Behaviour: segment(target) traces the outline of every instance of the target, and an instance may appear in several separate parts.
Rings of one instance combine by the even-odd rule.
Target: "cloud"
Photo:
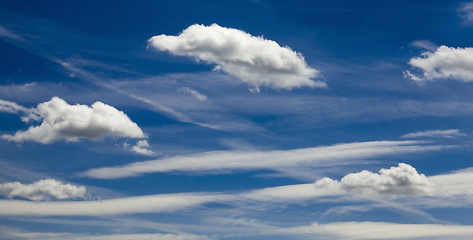
[[[426,80],[445,79],[453,79],[464,82],[469,82],[473,81],[473,68],[471,67],[473,64],[473,48],[468,47],[464,48],[458,47],[459,48],[448,47],[443,45],[437,48],[436,51],[427,51],[422,53],[420,57],[415,57],[409,60],[410,65],[423,71],[423,76],[416,76],[409,71],[405,71],[405,77],[418,82]]]
[[[191,208],[195,208],[210,203],[218,203],[240,207],[247,205],[256,206],[266,206],[270,203],[277,204],[301,204],[318,199],[331,200],[341,202],[374,202],[379,207],[395,208],[416,213],[421,211],[412,210],[408,205],[427,207],[460,207],[471,206],[473,191],[473,168],[448,174],[426,177],[422,174],[418,174],[414,168],[406,164],[401,164],[397,167],[380,170],[380,174],[365,171],[347,175],[340,181],[325,178],[313,183],[280,186],[239,192],[216,193],[212,192],[205,193],[197,192],[170,194],[161,194],[133,197],[118,198],[99,201],[40,202],[36,202],[17,200],[0,200],[0,216],[28,216],[32,215],[45,216],[98,216],[143,213],[154,213],[173,212]],[[391,197],[398,197],[396,203],[388,202]],[[451,199],[455,199],[454,204]]]
[[[470,3],[463,3],[457,11],[458,12],[458,16],[463,19],[463,23],[468,24],[469,24],[473,23],[473,2],[468,2]]]
[[[14,200],[0,200],[0,215],[9,216],[23,216],[27,215],[48,216],[97,216],[126,214],[141,213],[154,213],[171,212],[197,206],[211,202],[222,202],[234,199],[235,197],[223,194],[201,193],[182,193],[180,194],[163,194],[133,197],[103,200],[101,201],[79,201],[57,202],[37,202]]]
[[[47,144],[63,138],[69,141],[75,141],[81,138],[85,138],[93,140],[103,138],[106,136],[112,136],[138,138],[144,138],[144,134],[137,124],[131,121],[127,115],[113,107],[101,102],[96,102],[90,107],[86,105],[70,105],[63,100],[57,97],[53,97],[49,102],[45,102],[38,105],[37,111],[43,120],[40,126],[32,126],[25,131],[18,131],[14,136],[8,135],[3,135],[2,138],[11,141],[19,142],[28,141],[34,141]]]
[[[49,199],[49,197],[53,197],[59,199],[83,198],[86,193],[86,188],[83,186],[78,187],[70,184],[64,184],[59,181],[52,179],[45,179],[34,183],[26,185],[19,182],[13,182],[0,184],[0,194],[7,196],[9,198],[20,197],[36,201]]]
[[[406,134],[400,137],[403,138],[412,138],[429,137],[433,138],[437,137],[452,138],[464,136],[468,136],[467,135],[462,133],[457,129],[451,129],[447,130],[429,130],[422,132],[418,132]]]
[[[132,163],[124,166],[114,167],[107,167],[91,169],[81,174],[89,178],[109,179],[113,179],[137,176],[145,173],[172,172],[178,171],[183,172],[201,172],[199,173],[243,170],[268,169],[284,172],[291,168],[304,168],[317,167],[330,165],[349,164],[355,159],[367,158],[386,155],[440,150],[446,147],[437,145],[426,145],[421,141],[379,141],[375,142],[366,142],[341,144],[311,148],[275,151],[215,151],[186,156],[178,156],[149,161]]]
[[[152,156],[156,155],[156,153],[149,149],[149,145],[147,141],[148,140],[139,140],[136,145],[132,147],[131,151],[136,152],[134,153],[145,155]]]
[[[0,226],[0,237],[7,239],[36,239],[40,240],[42,239],[53,240],[57,239],[60,240],[64,239],[75,240],[126,240],[130,239],[145,240],[208,240],[213,239],[203,235],[197,235],[185,233],[176,234],[146,233],[124,234],[103,234],[99,235],[85,234],[79,234],[64,232],[31,232],[20,229],[3,226]]]
[[[26,114],[26,116],[22,117],[23,122],[27,122],[32,119],[33,120],[38,120],[41,118],[40,113],[37,109],[31,108],[29,109],[10,101],[0,100],[0,112],[4,112],[16,114],[21,113]]]
[[[307,66],[303,56],[288,47],[282,47],[274,41],[268,40],[261,37],[255,37],[243,31],[237,29],[222,27],[216,24],[208,26],[193,24],[177,36],[169,36],[164,34],[150,38],[148,42],[150,46],[160,51],[167,51],[174,55],[192,57],[199,61],[203,61],[210,64],[217,64],[216,70],[220,69],[229,74],[238,78],[254,87],[258,91],[260,86],[268,86],[277,89],[286,89],[299,88],[304,86],[313,87],[327,87],[324,82],[310,80],[318,75],[318,71]]]
[[[23,42],[26,42],[26,40],[22,37],[21,36],[14,33],[0,25],[0,37],[4,37],[8,38],[12,40]]]
[[[437,50],[438,47],[439,46],[428,40],[419,40],[412,42],[411,45],[418,48],[428,50],[433,51]]]
[[[463,225],[422,224],[403,224],[380,222],[340,222],[334,223],[321,224],[315,223],[311,225],[280,229],[276,232],[281,233],[300,235],[311,235],[316,234],[325,235],[331,235],[329,239],[413,239],[417,238],[442,239],[467,239],[473,235],[473,226]]]
[[[179,88],[178,92],[183,94],[187,94],[192,96],[196,98],[201,101],[206,101],[208,97],[194,90],[189,88],[190,87],[182,87],[180,88]]]
[[[355,192],[367,195],[375,194],[388,195],[427,195],[433,192],[435,185],[433,182],[429,181],[424,174],[419,174],[416,169],[409,165],[404,163],[399,163],[398,167],[392,167],[389,169],[380,169],[379,174],[364,170],[358,173],[351,173],[342,178],[340,182],[327,178],[320,180],[315,183],[316,188],[340,188],[351,192]]]

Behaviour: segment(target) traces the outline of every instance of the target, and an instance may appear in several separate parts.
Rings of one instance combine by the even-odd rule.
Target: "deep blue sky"
[[[149,237],[156,239],[365,239],[469,239],[473,234],[472,209],[473,175],[471,158],[473,97],[473,2],[457,1],[276,1],[264,0],[206,1],[0,1],[0,191],[0,239],[137,239]],[[220,33],[234,34],[220,47],[205,42],[215,40]],[[187,40],[184,35],[195,23],[204,26]],[[172,35],[196,45],[189,50]],[[285,58],[278,54],[284,51],[299,53]],[[95,102],[107,104],[104,111],[98,111]],[[159,35],[170,42],[149,40]],[[317,71],[313,76],[304,72],[308,68]],[[351,229],[366,229],[365,236]],[[38,117],[25,123],[21,117]],[[253,83],[266,77],[267,81],[259,85]],[[52,180],[39,187],[38,180]],[[408,230],[389,232],[390,227]],[[409,61],[421,58],[419,66]],[[279,68],[275,62],[288,60]],[[326,176],[333,184],[321,182]],[[143,198],[153,198],[148,202],[139,202]],[[289,86],[282,88],[278,79]],[[362,176],[357,181],[348,176]],[[81,121],[91,115],[89,123]],[[392,168],[393,172],[379,171]]]

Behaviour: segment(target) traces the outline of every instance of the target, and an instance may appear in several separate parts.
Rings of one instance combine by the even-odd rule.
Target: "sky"
[[[0,239],[155,239],[159,240],[282,239],[471,239],[473,234],[473,164],[471,160],[473,141],[473,2],[437,0],[400,1],[318,1],[241,0],[223,1],[131,1],[127,0],[53,1],[0,1]]]

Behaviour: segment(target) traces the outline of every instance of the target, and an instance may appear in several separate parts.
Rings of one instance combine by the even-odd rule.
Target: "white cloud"
[[[138,154],[146,155],[151,156],[152,156],[156,155],[156,153],[149,149],[149,143],[146,141],[148,140],[139,140],[136,145],[132,147],[132,151]]]
[[[22,37],[19,35],[14,33],[0,25],[0,37],[4,37],[8,38],[12,40],[23,42],[27,41]]]
[[[178,92],[183,94],[187,94],[192,96],[196,98],[201,101],[206,101],[208,97],[194,90],[189,88],[190,87],[182,87],[180,88],[179,88]]]
[[[423,70],[423,76],[417,76],[408,71],[405,72],[405,77],[410,78],[415,81],[419,81],[441,79],[453,79],[464,82],[469,82],[473,81],[473,68],[471,67],[473,64],[473,48],[468,47],[464,48],[458,47],[458,48],[443,46],[437,48],[435,52],[429,51],[423,52],[420,57],[415,57],[409,60],[409,64],[416,68]]]
[[[34,183],[26,185],[19,182],[13,182],[0,184],[0,194],[7,196],[8,198],[19,197],[25,198],[36,201],[41,200],[46,200],[52,197],[59,199],[83,198],[86,193],[86,188],[83,186],[78,187],[70,184],[64,184],[59,181],[52,179],[45,179]]]
[[[87,138],[92,140],[103,138],[106,136],[113,136],[139,138],[145,137],[143,132],[136,123],[132,122],[128,116],[124,112],[120,111],[113,107],[101,102],[96,102],[90,107],[86,105],[70,105],[63,100],[57,97],[53,97],[49,102],[45,102],[38,105],[37,111],[43,120],[40,126],[32,126],[25,131],[18,131],[14,136],[8,135],[3,135],[2,138],[11,141],[19,142],[28,141],[34,141],[47,144],[63,138],[69,141],[75,141],[81,138]]]
[[[429,137],[433,138],[438,137],[452,138],[464,136],[468,136],[467,135],[462,133],[457,129],[451,129],[447,130],[427,130],[427,131],[411,133],[401,136],[401,138],[412,138]]]
[[[465,3],[461,5],[459,9],[457,10],[458,14],[459,17],[462,18],[465,24],[469,24],[473,23],[473,2],[468,2],[470,3]]]
[[[64,239],[75,240],[126,240],[130,239],[143,240],[208,240],[213,239],[203,235],[197,235],[184,233],[180,234],[172,234],[150,233],[122,234],[107,234],[97,235],[79,234],[64,232],[31,232],[13,228],[0,226],[0,237],[6,239],[26,239],[53,240],[57,239],[60,240]]]
[[[311,148],[280,151],[215,151],[187,156],[178,156],[149,161],[132,163],[124,166],[90,169],[81,175],[93,178],[112,179],[136,176],[147,173],[166,172],[178,171],[185,172],[212,172],[239,170],[268,169],[284,172],[292,168],[307,168],[325,166],[329,165],[350,164],[353,160],[358,159],[394,154],[410,153],[424,151],[433,151],[442,149],[448,146],[432,145],[424,145],[425,142],[419,141],[379,141],[375,142],[368,142],[341,144]]]
[[[336,223],[319,224],[317,223],[307,226],[301,226],[289,228],[281,228],[275,232],[298,235],[312,235],[316,234],[325,235],[330,235],[330,239],[414,239],[418,238],[429,239],[470,239],[473,235],[473,226],[430,224],[403,224],[380,222],[340,222]]]
[[[405,163],[390,169],[382,169],[379,174],[368,172],[349,174],[340,181],[325,178],[314,183],[301,184],[272,187],[241,192],[219,193],[191,193],[165,194],[120,198],[96,201],[42,202],[35,202],[16,200],[0,200],[0,216],[27,216],[31,215],[48,216],[97,216],[142,213],[158,213],[179,211],[185,209],[198,207],[210,203],[218,203],[239,206],[266,206],[270,203],[277,204],[301,204],[318,199],[333,200],[339,202],[374,201],[377,207],[395,208],[415,213],[423,213],[412,209],[408,205],[427,207],[460,207],[471,206],[473,191],[473,168],[449,174],[426,177],[422,174],[418,174],[416,170]],[[385,198],[397,197],[397,201],[394,203]],[[464,195],[467,198],[459,198]],[[372,194],[377,194],[378,198]]]
[[[179,194],[163,194],[133,197],[103,200],[101,201],[79,201],[57,202],[37,202],[14,200],[0,200],[0,215],[11,216],[26,216],[30,215],[47,216],[97,216],[126,214],[141,213],[154,213],[171,212],[197,206],[211,202],[223,202],[235,199],[230,195],[206,193],[208,194],[198,193],[181,193]]]
[[[438,47],[439,46],[428,40],[418,40],[411,43],[411,45],[415,47],[428,50],[433,51],[437,50]]]
[[[41,119],[39,111],[37,109],[31,108],[29,109],[17,104],[18,103],[2,100],[0,100],[0,112],[4,112],[16,114],[21,113],[26,114],[26,116],[22,117],[23,122],[27,122],[31,119],[33,120],[37,120]]]
[[[220,69],[238,78],[254,87],[258,90],[260,86],[268,86],[277,89],[288,89],[297,88],[305,86],[314,87],[327,87],[324,82],[310,80],[318,75],[318,71],[307,66],[303,56],[288,47],[282,47],[274,41],[268,40],[261,37],[255,37],[243,31],[236,29],[222,27],[216,24],[208,26],[196,24],[189,27],[177,36],[160,35],[149,38],[149,44],[154,48],[161,51],[166,51],[178,56],[188,56],[212,64],[217,64],[215,70]]]
[[[433,192],[435,188],[435,184],[431,181],[423,174],[419,174],[416,169],[409,165],[404,163],[399,163],[399,167],[392,167],[389,169],[380,169],[379,174],[364,170],[358,173],[351,173],[342,178],[340,182],[326,178],[320,180],[315,183],[315,188],[336,188],[338,187],[345,190],[369,195],[373,194],[392,195],[427,195]]]

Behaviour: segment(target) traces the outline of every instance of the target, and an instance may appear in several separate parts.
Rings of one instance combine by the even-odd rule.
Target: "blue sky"
[[[209,1],[4,1],[0,3],[0,239],[397,239],[472,239],[473,166],[471,162],[473,101],[473,2],[457,1]]]

